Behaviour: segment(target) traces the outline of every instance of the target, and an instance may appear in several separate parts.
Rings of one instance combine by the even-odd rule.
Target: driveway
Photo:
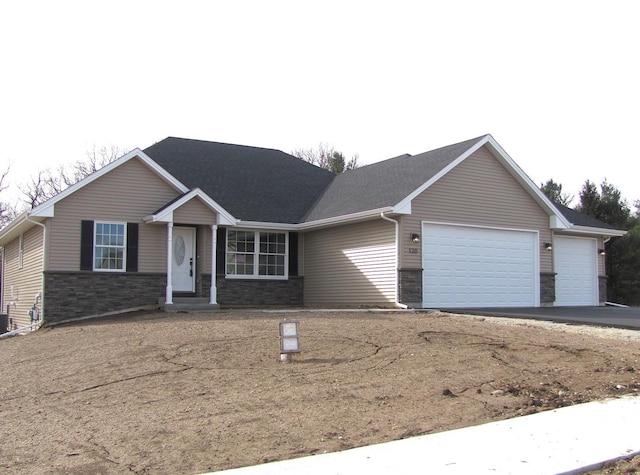
[[[522,308],[484,308],[462,309],[442,309],[447,312],[502,317],[535,319],[572,324],[583,324],[640,330],[640,307],[621,307],[606,306],[602,307],[544,307]]]

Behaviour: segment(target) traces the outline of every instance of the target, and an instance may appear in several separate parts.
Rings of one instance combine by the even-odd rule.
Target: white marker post
[[[292,355],[296,353],[300,353],[299,331],[299,322],[294,320],[285,320],[279,324],[280,338],[280,362],[292,362]]]

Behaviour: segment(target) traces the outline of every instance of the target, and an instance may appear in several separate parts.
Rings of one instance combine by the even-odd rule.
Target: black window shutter
[[[298,233],[290,232],[289,235],[289,276],[298,276]]]
[[[218,228],[217,231],[216,257],[216,275],[225,275],[226,244],[226,228]]]
[[[139,227],[138,223],[127,223],[127,239],[126,248],[127,252],[126,269],[127,272],[138,272],[138,235]]]
[[[81,225],[81,234],[80,267],[81,270],[93,270],[93,258],[94,222],[89,220],[82,220]]]

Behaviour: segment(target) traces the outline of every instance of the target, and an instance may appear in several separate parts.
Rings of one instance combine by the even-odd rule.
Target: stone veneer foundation
[[[81,317],[104,314],[132,308],[158,305],[158,301],[165,297],[166,273],[139,273],[61,272],[45,272],[43,312],[46,321],[53,323]],[[218,304],[225,306],[303,306],[303,277],[291,277],[287,280],[262,280],[226,279],[222,276],[217,276]],[[209,297],[211,274],[204,274],[198,277],[196,297]]]

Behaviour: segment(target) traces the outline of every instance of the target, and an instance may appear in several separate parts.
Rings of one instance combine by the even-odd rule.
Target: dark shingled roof
[[[304,220],[311,221],[396,205],[460,156],[485,136],[483,136],[413,156],[406,154],[337,175],[325,192]]]
[[[191,189],[199,188],[235,217],[242,220],[281,223],[299,223],[317,199],[334,178],[334,174],[278,150],[170,137],[147,148],[143,151],[168,172]]]
[[[579,226],[608,229],[617,229],[614,227],[596,218],[567,207],[556,202],[554,204],[566,219],[573,224]]]
[[[486,136],[482,136],[413,156],[406,154],[337,175],[278,150],[170,137],[163,140],[144,150],[147,155],[190,189],[199,188],[235,217],[245,221],[251,221],[295,224],[388,207],[396,205],[435,176]],[[555,203],[559,211],[574,225],[615,230],[613,226],[569,208]]]

